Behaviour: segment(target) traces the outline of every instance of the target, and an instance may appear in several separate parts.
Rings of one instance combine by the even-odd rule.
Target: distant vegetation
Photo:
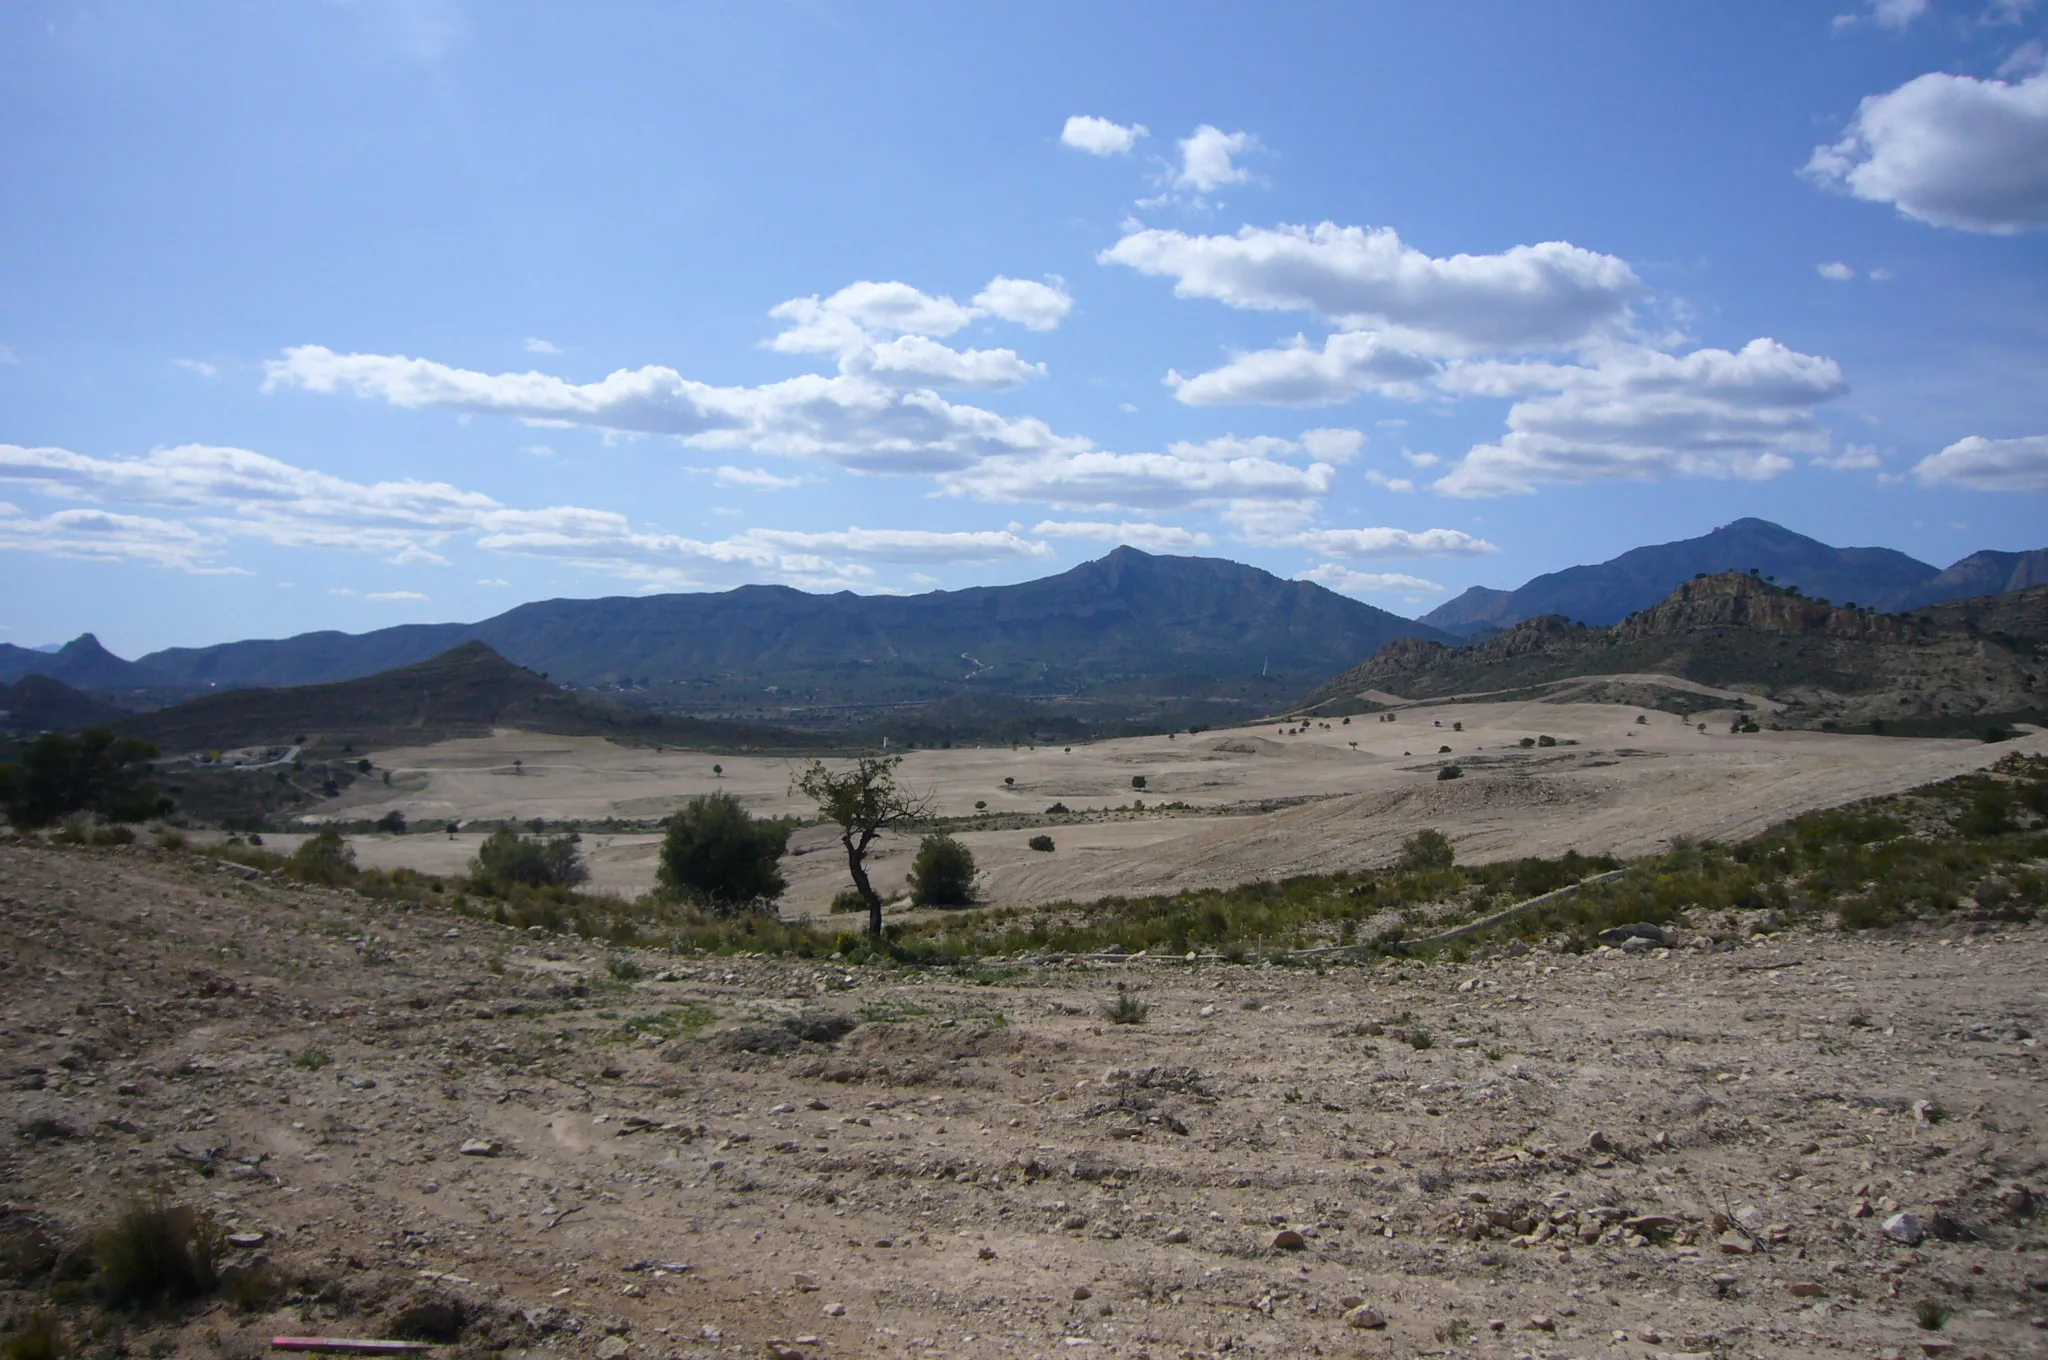
[[[662,892],[721,916],[748,911],[772,910],[788,884],[778,866],[796,823],[781,819],[756,821],[733,794],[717,793],[692,799],[670,818],[659,854],[657,877]]]
[[[149,779],[149,763],[160,754],[149,742],[119,737],[106,728],[92,728],[76,735],[45,733],[23,748],[19,763],[0,765],[0,805],[12,825],[23,828],[43,827],[73,813],[90,813],[111,822],[136,822],[170,810]]]

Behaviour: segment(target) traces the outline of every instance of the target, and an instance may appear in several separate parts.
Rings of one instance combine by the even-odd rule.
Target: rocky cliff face
[[[1761,632],[1805,634],[1907,645],[1920,631],[1910,619],[1868,610],[1840,607],[1809,599],[1741,573],[1717,573],[1686,583],[1660,603],[1625,619],[1611,630],[1618,641],[1677,636],[1703,628],[1738,628]]]

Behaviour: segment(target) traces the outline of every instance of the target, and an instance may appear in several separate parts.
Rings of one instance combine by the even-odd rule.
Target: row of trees
[[[772,904],[788,886],[779,866],[796,823],[785,819],[755,820],[734,795],[719,793],[692,799],[670,819],[659,858],[658,879],[663,890],[721,915],[753,910]],[[936,803],[932,793],[918,794],[904,787],[896,775],[901,757],[863,756],[838,772],[815,760],[796,777],[791,788],[815,803],[822,818],[836,826],[855,893],[867,911],[870,935],[882,935],[884,902],[866,870],[869,855],[879,837],[930,820]],[[960,906],[971,901],[976,871],[971,851],[947,835],[930,835],[923,839],[910,873],[911,902],[918,906]]]

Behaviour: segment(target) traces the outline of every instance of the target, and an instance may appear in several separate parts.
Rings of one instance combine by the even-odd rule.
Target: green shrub
[[[1052,852],[1055,848],[1054,839],[1048,834],[1039,834],[1031,837],[1027,843],[1028,848],[1034,851],[1045,852]]]
[[[1146,1023],[1149,1015],[1149,1006],[1119,983],[1116,998],[1104,1007],[1103,1015],[1113,1023],[1121,1025],[1137,1025]]]
[[[857,889],[850,887],[837,891],[831,901],[830,910],[832,914],[865,913],[868,908],[867,902]]]
[[[719,793],[691,799],[669,819],[659,858],[657,877],[664,893],[699,904],[716,915],[771,907],[788,885],[778,866],[795,826],[791,821],[756,821],[733,794]]]
[[[1440,767],[1435,778],[1440,782],[1462,778],[1464,773],[1461,767],[1452,764]]]
[[[170,811],[170,805],[147,780],[149,762],[159,755],[157,748],[139,739],[118,737],[108,728],[92,728],[75,735],[45,732],[21,752],[19,763],[0,765],[0,808],[15,827],[25,829],[45,826],[69,814],[87,811],[113,823],[138,821]]]
[[[6,1360],[62,1360],[67,1352],[62,1331],[55,1314],[47,1311],[41,1311],[31,1315],[6,1339],[3,1353]]]
[[[284,869],[287,875],[301,882],[337,887],[346,885],[356,879],[358,874],[354,851],[337,829],[330,826],[322,829],[299,846],[285,862]]]
[[[223,1233],[211,1214],[183,1206],[132,1203],[99,1235],[97,1256],[102,1290],[110,1306],[135,1309],[187,1302],[209,1294],[218,1282],[218,1262],[225,1244]]]
[[[918,907],[955,907],[971,903],[976,873],[974,857],[968,848],[950,836],[939,834],[924,837],[909,873],[912,905]]]
[[[1404,840],[1401,855],[1395,866],[1397,871],[1413,871],[1452,868],[1455,862],[1455,850],[1449,838],[1439,830],[1427,827]]]
[[[401,835],[407,831],[407,821],[401,810],[391,808],[376,823],[377,829],[388,834]]]
[[[1141,791],[1147,789],[1147,777],[1143,775],[1136,775],[1131,778],[1130,784],[1133,790]]]
[[[588,880],[589,874],[578,848],[581,838],[576,832],[550,838],[527,839],[509,827],[500,827],[484,840],[471,864],[471,877],[483,890],[503,892],[514,886],[572,888]]]

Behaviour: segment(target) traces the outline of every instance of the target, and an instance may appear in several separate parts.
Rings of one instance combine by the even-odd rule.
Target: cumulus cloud
[[[1356,560],[1394,558],[1465,558],[1498,553],[1496,544],[1462,531],[1440,528],[1417,531],[1386,527],[1346,529],[1310,529],[1286,535],[1275,542],[1308,548],[1328,557]]]
[[[1840,471],[1877,469],[1882,467],[1883,460],[1874,446],[1849,444],[1833,452],[1814,456],[1811,461],[1814,465]]]
[[[508,587],[512,584],[508,580],[501,578],[480,578],[476,583],[479,587],[502,588]]]
[[[406,590],[370,592],[363,597],[372,601],[391,603],[423,603],[429,601],[429,596],[419,592]]]
[[[1426,341],[1439,353],[1460,353],[1479,348],[1541,348],[1574,345],[1610,332],[1625,320],[1629,304],[1645,291],[1626,262],[1560,241],[1520,246],[1498,254],[1433,257],[1403,243],[1392,228],[1344,227],[1326,221],[1316,226],[1245,227],[1233,236],[1192,236],[1175,230],[1133,229],[1097,259],[1174,280],[1176,296],[1214,300],[1239,309],[1312,312],[1350,330],[1389,329]]]
[[[1044,332],[1055,329],[1075,305],[1062,280],[1056,278],[1050,283],[1005,277],[998,275],[973,298],[974,306],[982,312],[1023,326],[1029,330]]]
[[[1198,406],[1260,404],[1308,408],[1341,403],[1368,392],[1412,401],[1423,396],[1425,382],[1436,374],[1441,364],[1426,351],[1433,347],[1406,342],[1396,334],[1374,331],[1343,331],[1328,336],[1320,348],[1298,335],[1285,347],[1235,354],[1227,364],[1189,378],[1169,369],[1165,381],[1182,403]]]
[[[1318,460],[1301,467],[1280,458],[1290,441],[1272,440],[1266,448],[1248,447],[1236,455],[1215,456],[1204,446],[1178,444],[1167,452],[1119,453],[1098,450],[1017,458],[993,457],[963,471],[941,474],[940,483],[947,492],[986,501],[1033,502],[1074,509],[1155,511],[1253,503],[1310,503],[1329,493],[1336,469]]]
[[[252,537],[278,544],[374,552],[400,564],[447,563],[436,548],[462,536],[486,551],[556,560],[646,584],[700,584],[705,569],[744,568],[795,584],[858,585],[874,574],[865,563],[960,563],[1046,559],[1050,546],[1004,531],[847,530],[818,532],[755,528],[712,542],[641,529],[616,512],[570,506],[522,510],[447,484],[412,481],[361,483],[301,468],[246,450],[192,446],[156,450],[142,458],[104,459],[60,449],[0,445],[0,478],[57,498],[166,508],[189,512],[183,521],[90,509],[65,510],[36,521],[12,506],[0,507],[0,547],[32,549],[62,556],[144,561],[190,571],[229,570],[211,565],[233,537]]]
[[[562,352],[559,347],[545,339],[536,337],[527,337],[523,343],[523,348],[530,353],[549,355],[557,355]]]
[[[1856,278],[1856,271],[1846,263],[1838,262],[1828,262],[1817,265],[1817,271],[1822,278],[1832,281],[1848,281]]]
[[[901,390],[865,374],[805,375],[758,387],[719,387],[693,381],[664,366],[617,371],[594,383],[577,384],[543,373],[485,373],[403,356],[335,353],[321,346],[300,346],[267,364],[266,391],[296,389],[319,393],[346,392],[408,408],[439,407],[461,412],[510,416],[538,424],[578,425],[622,433],[672,435],[691,447],[721,451],[737,449],[830,462],[859,472],[924,473],[962,469],[990,456],[1034,455],[1086,448],[1089,440],[1056,435],[1041,419],[1005,417],[978,407],[952,404],[929,390]]]
[[[1245,132],[1226,133],[1211,125],[1202,124],[1188,137],[1178,141],[1182,164],[1173,181],[1175,187],[1207,193],[1228,185],[1246,182],[1250,177],[1248,171],[1235,164],[1234,158],[1258,148],[1257,138]]]
[[[208,362],[186,358],[176,358],[171,361],[173,366],[202,378],[209,379],[217,378],[219,372],[218,367]]]
[[[1087,521],[1058,521],[1046,520],[1034,525],[1031,532],[1044,537],[1088,540],[1127,545],[1148,551],[1167,553],[1210,546],[1213,541],[1208,534],[1173,525],[1125,521],[1118,523]]]
[[[857,281],[822,299],[815,296],[792,299],[770,309],[769,316],[791,323],[790,327],[769,342],[771,348],[790,353],[835,353],[866,342],[871,335],[892,333],[944,337],[962,329],[980,314],[973,308],[944,295],[930,295],[906,283]]]
[[[1798,353],[1770,339],[1757,339],[1737,352],[1705,348],[1680,357],[1644,348],[1614,349],[1591,365],[1483,365],[1448,376],[1483,394],[1497,395],[1517,389],[1542,393],[1516,402],[1508,414],[1508,433],[1497,443],[1475,447],[1435,486],[1455,497],[1528,493],[1542,483],[1578,483],[1602,479],[1652,480],[1672,475],[1763,480],[1790,469],[1792,454],[1825,455],[1831,442],[1814,418],[1814,407],[1847,391],[1839,366],[1829,359]]]
[[[1916,464],[1911,473],[1923,485],[1955,485],[1977,490],[2004,492],[2048,492],[2048,435],[2006,439],[1991,439],[1975,435],[1959,440]]]
[[[1839,142],[1816,148],[1804,171],[1815,182],[1869,201],[1891,203],[1905,216],[1934,225],[1989,234],[2014,234],[2048,227],[2048,71],[2014,83],[1937,72],[1922,75],[1885,94],[1866,97]]]
[[[1902,31],[1927,12],[1931,0],[1869,0],[1866,12],[1838,14],[1834,18],[1831,25],[1838,32],[1868,21],[1894,31]]]
[[[1148,136],[1148,130],[1143,124],[1121,125],[1107,119],[1086,115],[1076,115],[1068,118],[1062,130],[1061,141],[1066,146],[1096,156],[1108,156],[1128,154],[1138,139]]]
[[[720,486],[741,486],[766,490],[786,489],[804,485],[807,479],[800,477],[784,477],[759,469],[742,468],[729,465],[722,465],[715,470],[714,483]]]
[[[1362,572],[1334,563],[1327,563],[1298,574],[1294,579],[1312,582],[1343,594],[1393,594],[1442,593],[1446,588],[1440,584],[1417,576],[1399,573],[1374,573]]]

